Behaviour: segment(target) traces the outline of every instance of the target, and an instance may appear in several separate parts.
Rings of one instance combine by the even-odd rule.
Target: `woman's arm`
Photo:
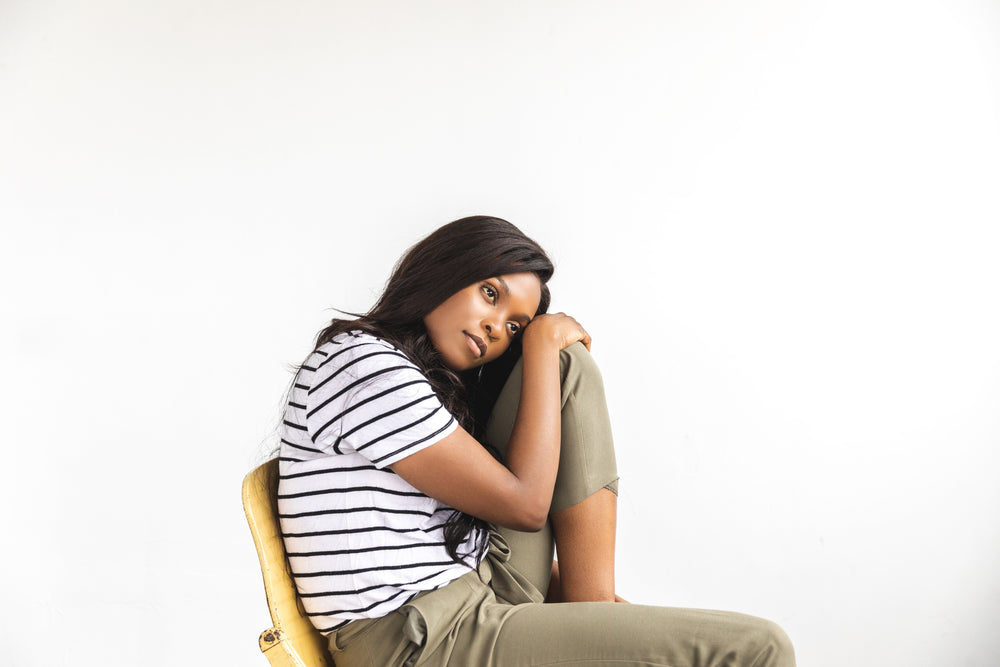
[[[398,461],[391,466],[394,471],[420,491],[458,510],[504,527],[525,531],[537,531],[545,524],[552,498],[559,458],[561,397],[560,393],[559,350],[581,340],[589,349],[590,337],[572,317],[561,314],[537,316],[524,331],[522,388],[517,415],[507,452],[507,467],[498,462],[464,429],[459,428],[438,443]]]

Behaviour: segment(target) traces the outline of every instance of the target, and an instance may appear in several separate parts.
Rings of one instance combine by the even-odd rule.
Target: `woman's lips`
[[[480,358],[484,356],[486,352],[486,346],[482,339],[472,334],[463,331],[467,337],[467,341],[468,345],[476,357]]]

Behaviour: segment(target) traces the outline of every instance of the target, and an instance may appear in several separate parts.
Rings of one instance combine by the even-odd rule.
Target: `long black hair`
[[[392,343],[422,370],[442,404],[468,432],[482,434],[483,419],[472,407],[478,396],[475,386],[480,375],[471,373],[458,374],[447,368],[430,340],[423,321],[425,316],[458,291],[487,278],[514,273],[531,272],[541,281],[541,298],[537,314],[545,313],[551,301],[547,284],[555,268],[543,249],[511,223],[499,218],[487,216],[470,216],[444,225],[410,248],[396,264],[380,298],[366,314],[353,314],[357,319],[335,319],[318,334],[315,347],[319,348],[340,333],[361,330]],[[456,510],[445,524],[444,535],[447,554],[458,563],[468,554],[459,554],[458,550],[472,531],[476,531],[474,553],[481,553],[487,542],[487,528],[484,521]],[[490,365],[509,367],[510,357],[518,353],[514,348]]]

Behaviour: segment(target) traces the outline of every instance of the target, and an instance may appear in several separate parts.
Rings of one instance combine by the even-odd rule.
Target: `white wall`
[[[239,501],[239,481],[267,448],[289,374],[334,306],[365,310],[403,249],[441,223],[479,211],[509,218],[543,243],[558,262],[554,304],[588,325],[608,384],[622,476],[619,592],[636,602],[735,609],[775,618],[789,631],[803,665],[993,666],[1000,660],[1000,459],[1000,200],[1000,3],[983,0],[684,2],[234,2],[100,0],[86,3],[8,1],[0,5],[1,402],[6,429],[1,627],[17,632],[4,641],[5,665],[263,664],[255,638],[269,623],[255,556]]]

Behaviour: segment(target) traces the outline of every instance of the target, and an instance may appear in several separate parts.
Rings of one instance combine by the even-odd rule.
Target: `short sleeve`
[[[317,360],[306,402],[306,426],[311,438],[316,445],[340,454],[355,452],[382,468],[438,442],[457,428],[457,422],[440,402],[423,373],[401,352],[388,343],[367,335],[345,335],[321,349],[327,354]]]

